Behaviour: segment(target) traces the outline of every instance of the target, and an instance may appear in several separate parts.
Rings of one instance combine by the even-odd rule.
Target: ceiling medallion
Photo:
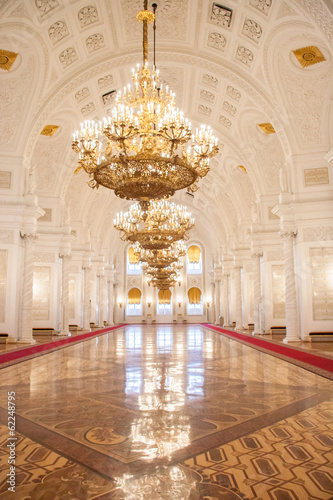
[[[198,189],[197,182],[209,172],[209,159],[218,153],[217,141],[210,127],[203,125],[193,133],[191,129],[191,123],[175,105],[175,95],[167,86],[163,87],[159,80],[159,73],[155,65],[155,52],[153,70],[148,68],[148,23],[155,21],[155,14],[147,10],[147,0],[144,0],[144,10],[138,13],[137,17],[143,24],[143,66],[131,71],[133,83],[124,88],[124,92],[118,92],[110,116],[97,123],[90,119],[81,125],[81,129],[74,134],[72,147],[79,155],[79,169],[83,168],[90,177],[89,186],[96,189],[101,185],[112,190],[121,198],[136,200],[144,203],[148,201],[166,198],[174,195],[177,190],[184,189],[194,192]]]
[[[0,49],[0,68],[6,71],[9,71],[14,63],[16,59],[19,54],[9,51]]]
[[[266,134],[271,134],[276,132],[272,124],[270,123],[261,123],[263,124],[258,124],[258,127]]]
[[[45,136],[52,137],[54,134],[59,128],[59,126],[53,125],[45,125],[43,129],[40,134]]]
[[[303,68],[307,67],[314,64],[325,61],[326,60],[324,56],[318,47],[314,46],[310,46],[306,47],[295,50],[292,51]]]

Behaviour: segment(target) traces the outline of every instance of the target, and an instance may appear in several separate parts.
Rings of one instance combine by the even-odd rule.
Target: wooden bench
[[[0,343],[7,343],[7,340],[9,336],[7,333],[0,333]]]
[[[33,336],[40,336],[38,335],[45,336],[51,336],[55,335],[55,331],[54,328],[33,328]]]
[[[310,341],[312,341],[314,339],[319,340],[317,339],[323,340],[327,340],[329,337],[333,337],[333,332],[309,332]]]
[[[78,329],[78,325],[69,325],[69,330],[72,331],[77,331]]]
[[[231,326],[234,330],[236,327],[236,322],[232,322]]]
[[[250,331],[254,331],[254,324],[248,324],[248,330]]]
[[[286,334],[286,327],[284,326],[274,326],[270,328],[270,333],[273,334]]]
[[[92,322],[90,322],[90,329],[95,329],[96,328],[96,324]]]

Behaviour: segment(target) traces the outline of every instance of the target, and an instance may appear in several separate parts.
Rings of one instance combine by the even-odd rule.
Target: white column
[[[24,242],[24,259],[23,282],[23,287],[22,308],[19,337],[17,342],[22,343],[33,343],[37,342],[33,338],[33,279],[34,257],[35,242],[37,238],[36,233],[27,233],[23,234],[21,231],[21,236]]]
[[[236,266],[235,269],[235,302],[236,324],[236,329],[242,330],[243,329],[242,308],[242,302],[241,281],[241,266]]]
[[[228,278],[228,274],[223,274],[222,279],[222,286],[223,302],[223,306],[224,326],[230,325],[229,324],[229,303]]]
[[[104,295],[105,297],[104,291],[104,287],[105,281],[104,274],[100,273],[96,276],[98,276],[98,327],[103,329],[104,325]]]
[[[108,282],[107,280],[108,286],[108,315],[107,319],[108,325],[113,325],[114,323],[114,310],[113,312],[114,306],[114,282],[112,278],[108,278]]]
[[[70,336],[69,327],[69,318],[68,314],[69,296],[69,265],[71,257],[70,253],[60,253],[59,255],[62,260],[62,280],[61,303],[61,325],[59,335],[64,336]]]
[[[296,286],[294,262],[294,242],[296,233],[292,231],[285,231],[281,233],[284,240],[284,254],[285,272],[286,308],[286,336],[282,341],[286,343],[293,342],[300,342],[298,326],[298,312],[297,307]]]
[[[254,330],[252,335],[257,335],[262,334],[260,311],[261,309],[261,280],[260,263],[260,259],[263,253],[259,252],[255,252],[251,254],[253,262],[253,304],[254,326]]]
[[[90,294],[91,296],[90,272],[91,266],[88,264],[84,264],[83,263],[82,268],[84,272],[84,285],[83,296],[84,294],[83,301],[83,329],[86,330],[90,330],[90,323],[91,307]]]
[[[216,310],[216,314],[215,323],[218,324],[219,324],[219,320],[221,309],[221,300],[220,287],[221,281],[219,280],[215,280],[215,298]]]

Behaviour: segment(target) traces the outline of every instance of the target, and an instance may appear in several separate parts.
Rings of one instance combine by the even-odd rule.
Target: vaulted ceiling
[[[220,153],[212,162],[211,171],[199,184],[199,189],[193,197],[183,192],[177,194],[174,200],[187,205],[196,219],[196,235],[217,250],[231,241],[243,239],[253,216],[274,228],[277,222],[269,210],[277,203],[280,186],[279,171],[283,169],[288,189],[297,197],[303,190],[302,170],[304,161],[313,164],[332,148],[332,108],[333,70],[332,59],[333,17],[328,0],[226,0],[214,2],[210,0],[157,0],[156,61],[162,80],[176,92],[177,103],[194,125],[204,123],[211,126],[219,140]],[[130,205],[106,189],[92,190],[87,186],[88,176],[83,172],[74,175],[78,157],[71,149],[72,134],[84,119],[102,119],[112,107],[115,91],[121,90],[131,80],[131,68],[142,61],[142,26],[136,19],[136,13],[143,8],[143,0],[1,0],[0,63],[9,50],[18,55],[10,69],[1,69],[1,155],[25,157],[25,182],[29,183],[28,168],[33,174],[40,205],[44,208],[61,208],[57,223],[65,222],[67,213],[80,241],[85,241],[88,234],[106,248],[118,245],[119,238],[111,224],[116,213]],[[43,128],[52,125],[58,127],[52,136],[40,135]],[[149,25],[149,58],[152,63],[153,31]]]

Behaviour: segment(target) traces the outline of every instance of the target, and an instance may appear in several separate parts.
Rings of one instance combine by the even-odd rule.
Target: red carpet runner
[[[113,330],[121,328],[123,325],[114,326],[81,334],[73,337],[66,337],[66,338],[53,341],[42,344],[33,345],[28,347],[12,351],[6,352],[0,354],[0,365],[6,363],[11,362],[17,360],[24,361],[28,357],[41,353],[45,351],[48,351],[74,343],[83,341],[96,336],[102,335]]]
[[[299,350],[272,342],[229,330],[216,326],[208,324],[203,324],[201,325],[216,332],[221,333],[241,342],[257,348],[262,349],[274,355],[275,354],[285,358],[291,362],[295,361],[299,365],[305,368],[302,363],[328,372],[333,373],[333,360],[304,351]],[[316,370],[316,373],[321,373]]]

